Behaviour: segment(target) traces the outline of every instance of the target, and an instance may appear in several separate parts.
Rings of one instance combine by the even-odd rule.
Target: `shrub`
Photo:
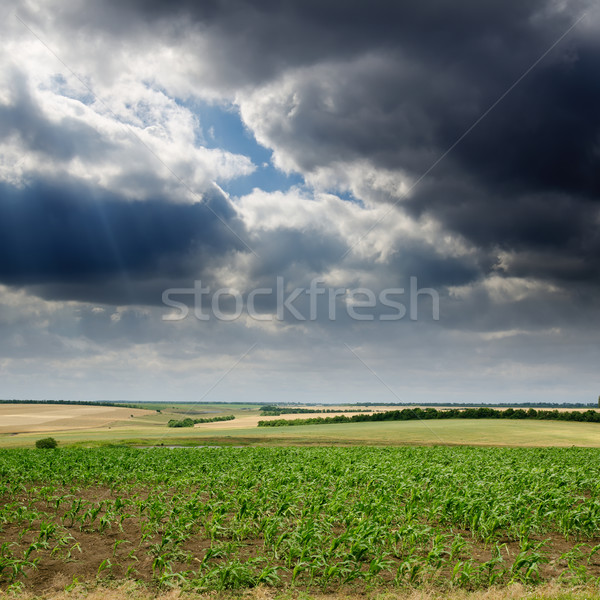
[[[58,444],[56,440],[51,437],[47,437],[49,438],[44,438],[36,441],[35,446],[39,449],[52,449],[56,448]]]

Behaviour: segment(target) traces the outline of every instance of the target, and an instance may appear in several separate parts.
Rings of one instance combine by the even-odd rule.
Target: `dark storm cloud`
[[[600,44],[587,42],[565,43],[571,46],[572,55],[560,61],[542,64],[531,72],[457,147],[451,158],[486,184],[510,191],[556,191],[597,197],[600,193],[600,114],[597,108],[600,104],[600,81],[597,76],[600,71]],[[467,122],[446,121],[442,138],[448,147],[466,128]]]
[[[294,285],[309,285],[309,279],[327,271],[336,264],[345,247],[345,241],[316,227],[305,227],[301,230],[283,227],[250,237],[227,200],[218,194],[206,199],[204,204],[173,204],[161,198],[133,202],[75,183],[39,182],[20,189],[3,183],[0,188],[0,284],[22,287],[43,298],[58,300],[76,300],[113,305],[161,305],[163,291],[168,288],[192,288],[196,279],[214,291],[224,284],[215,276],[218,268],[232,263],[233,252],[248,251],[242,240],[248,240],[260,257],[248,273],[252,285],[275,288],[275,277],[281,276]],[[444,257],[428,246],[410,244],[377,270],[385,285],[393,285],[406,278],[406,273],[419,275],[422,285],[458,285],[473,281],[480,277],[482,266],[477,260]],[[97,314],[90,322],[99,323],[106,315]],[[358,269],[371,269],[367,263]]]
[[[21,286],[34,286],[41,295],[60,296],[60,288],[84,289],[74,296],[102,297],[104,288],[109,282],[120,281],[124,284],[146,280],[165,281],[191,277],[204,269],[209,262],[233,250],[245,250],[241,241],[231,230],[238,230],[243,236],[243,229],[225,198],[214,195],[201,204],[174,204],[158,198],[140,202],[128,202],[116,196],[76,184],[38,182],[20,190],[3,183],[0,188],[0,283]],[[123,292],[118,285],[110,294]],[[135,300],[124,296],[122,303]],[[160,293],[154,302],[160,303]]]
[[[497,51],[500,42],[509,45],[508,49],[513,55],[523,43],[530,17],[545,6],[539,0],[511,1],[494,0],[483,3],[472,0],[456,3],[427,0],[418,3],[396,2],[382,0],[366,3],[361,0],[338,2],[315,0],[211,0],[201,2],[182,0],[166,3],[153,0],[127,0],[121,2],[112,1],[112,10],[93,15],[94,22],[119,32],[130,24],[182,21],[194,23],[210,35],[221,50],[213,59],[225,63],[225,74],[235,67],[253,82],[272,76],[283,68],[317,63],[325,59],[342,58],[377,49],[393,51],[400,48],[438,62],[447,62],[474,49],[474,39],[480,40],[478,50]],[[564,18],[559,17],[552,26],[560,28]],[[481,53],[475,60],[482,60]]]
[[[486,256],[490,267],[499,267],[492,258],[500,253],[509,253],[512,257],[495,272],[518,277],[544,279],[556,284],[569,284],[574,282],[600,284],[600,208],[595,197],[552,191],[528,193],[504,189],[501,185],[485,187],[453,182],[439,182],[422,187],[404,206],[418,216],[432,215],[449,229],[462,235],[479,248],[480,257]]]
[[[297,86],[293,88],[293,112],[283,102],[279,114],[268,114],[269,104],[256,122],[264,139],[306,173],[335,162],[365,159],[377,167],[402,170],[416,177],[427,170],[524,71],[533,65],[584,11],[584,3],[570,3],[564,13],[555,12],[547,1],[446,5],[434,1],[407,6],[386,2],[379,5],[290,2],[273,4],[254,2],[215,2],[197,9],[183,2],[175,6],[211,31],[223,34],[215,44],[225,49],[224,57],[240,56],[247,75],[257,84],[291,67],[309,66],[313,69],[296,74]],[[417,215],[429,215],[480,248],[483,256],[496,250],[519,254],[500,271],[510,275],[565,281],[598,281],[597,201],[600,191],[600,85],[597,75],[600,65],[600,45],[575,29],[451,152],[404,207]],[[439,268],[438,284],[455,279],[452,273]],[[319,71],[319,65],[346,60],[335,67]],[[457,198],[457,180],[465,189]],[[155,4],[148,14],[162,14]],[[487,257],[483,260],[491,267],[495,262]]]
[[[65,9],[60,18],[101,36],[110,35],[114,43],[144,35],[176,45],[189,30],[202,34],[210,51],[205,83],[228,94],[239,90],[256,105],[265,100],[264,85],[281,89],[281,77],[291,76],[289,95],[294,104],[266,105],[248,124],[259,132],[262,140],[306,175],[328,165],[357,161],[419,177],[555,42],[590,4],[582,1],[567,3],[561,10],[550,0],[501,0],[452,3],[428,0],[419,3],[303,0],[221,0],[164,2],[137,0],[114,1],[107,4],[92,3],[87,11]],[[480,251],[479,260],[467,265],[426,252],[406,251],[392,266],[430,273],[431,285],[462,284],[497,266],[496,252],[518,254],[497,272],[560,282],[572,278],[593,282],[597,277],[598,245],[596,204],[600,193],[600,45],[576,27],[463,141],[420,183],[412,197],[398,206],[416,216],[430,216],[448,230],[459,234]],[[296,244],[297,262],[321,268],[330,263],[335,240],[321,246],[302,243],[286,232],[292,242],[285,250],[275,249],[273,264],[290,265],[288,249]],[[275,248],[283,246],[274,236],[270,243]]]
[[[136,28],[145,22],[164,38],[182,36],[182,22],[202,33],[211,43],[211,83],[225,88],[262,85],[294,67],[313,67],[325,63],[343,63],[368,55],[378,55],[381,60],[351,69],[342,64],[331,73],[317,73],[312,81],[309,76],[296,91],[298,104],[283,128],[276,123],[267,132],[274,145],[283,146],[294,158],[300,169],[308,171],[336,160],[363,157],[380,166],[422,173],[496,98],[560,36],[585,7],[584,2],[572,2],[565,12],[554,11],[546,0],[447,3],[431,0],[416,3],[351,1],[342,3],[307,0],[270,1],[264,0],[215,0],[207,2],[178,1],[167,3],[139,0],[112,3],[112,9],[91,17],[90,22],[109,29],[115,35],[126,35],[121,28],[125,22]],[[516,130],[523,122],[523,102],[517,102],[517,121],[514,109],[501,112]],[[562,76],[582,82],[594,68],[593,61],[578,74]],[[551,69],[545,74],[546,88],[557,88],[562,82],[553,83],[557,73]],[[535,95],[529,102],[528,119],[540,109]],[[556,62],[560,49],[545,62]],[[536,87],[544,98],[543,83]],[[585,110],[593,109],[594,103],[591,99]],[[505,131],[504,121],[499,129],[491,134]],[[548,122],[540,115],[544,128]]]
[[[408,248],[393,255],[388,262],[391,274],[395,274],[400,279],[404,279],[408,275],[418,276],[419,286],[424,287],[459,286],[474,282],[485,272],[490,268],[480,257],[476,260],[465,258],[456,258],[439,254],[432,248],[424,244],[411,244]]]

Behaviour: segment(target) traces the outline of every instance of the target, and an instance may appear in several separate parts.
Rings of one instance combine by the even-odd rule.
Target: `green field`
[[[600,425],[595,423],[524,420],[467,420],[421,421],[360,423],[270,428],[223,428],[215,429],[209,426],[199,426],[192,429],[174,429],[165,427],[171,413],[162,413],[140,418],[134,422],[108,428],[49,433],[63,445],[68,444],[98,445],[108,443],[118,443],[152,445],[160,444],[209,445],[333,445],[337,444],[354,445],[398,445],[405,444],[531,446],[567,446],[600,447]],[[31,447],[37,438],[44,437],[37,433],[11,435],[0,435],[0,447]]]
[[[600,450],[580,448],[479,448],[438,446],[389,448],[230,448],[142,449],[113,448],[38,450],[0,449],[0,589],[41,593],[70,587],[73,581],[89,586],[131,579],[156,592],[170,588],[199,592],[242,590],[262,586],[267,589],[350,595],[374,591],[399,592],[427,587],[443,594],[514,584],[535,585],[556,581],[564,588],[597,584],[600,573]]]
[[[466,420],[385,422],[320,425],[310,425],[295,427],[225,430],[219,432],[221,438],[255,443],[310,444],[379,444],[386,445],[409,444],[531,446],[573,446],[600,447],[600,428],[599,424],[544,421],[529,421]],[[197,430],[193,434],[201,439],[213,436],[213,432]]]

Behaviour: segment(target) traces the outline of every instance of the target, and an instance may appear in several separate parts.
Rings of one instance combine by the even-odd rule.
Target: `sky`
[[[329,0],[106,0],[8,0],[0,12],[0,398],[94,400],[305,402],[595,402],[600,392],[600,12],[590,0],[333,1]]]

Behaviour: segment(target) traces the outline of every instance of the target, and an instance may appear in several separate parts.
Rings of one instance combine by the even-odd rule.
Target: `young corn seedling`
[[[125,539],[118,539],[114,542],[113,547],[113,551],[112,556],[115,558],[118,547],[123,544],[128,544],[132,543],[129,540]]]
[[[567,568],[560,574],[560,579],[569,581],[573,585],[578,585],[585,584],[589,577],[588,570],[585,559],[586,554],[581,548],[586,545],[583,543],[579,543],[569,551],[562,554],[558,560],[567,561]]]
[[[504,562],[501,551],[502,547],[496,544],[492,550],[492,557],[487,561],[481,564],[479,571],[479,577],[482,583],[487,586],[493,586],[500,582],[505,576],[507,569],[501,566]]]
[[[540,549],[547,543],[544,541],[536,543],[524,538],[521,542],[520,551],[514,560],[510,571],[512,577],[511,582],[519,581],[525,584],[539,582],[539,569],[542,564],[549,562],[549,560]]]
[[[111,571],[113,566],[112,561],[108,558],[102,561],[99,566],[97,572],[97,576],[98,576],[105,571]]]
[[[467,560],[465,561],[458,561],[455,565],[452,572],[452,581],[453,585],[470,589],[474,588],[478,580],[476,567],[473,560]]]

